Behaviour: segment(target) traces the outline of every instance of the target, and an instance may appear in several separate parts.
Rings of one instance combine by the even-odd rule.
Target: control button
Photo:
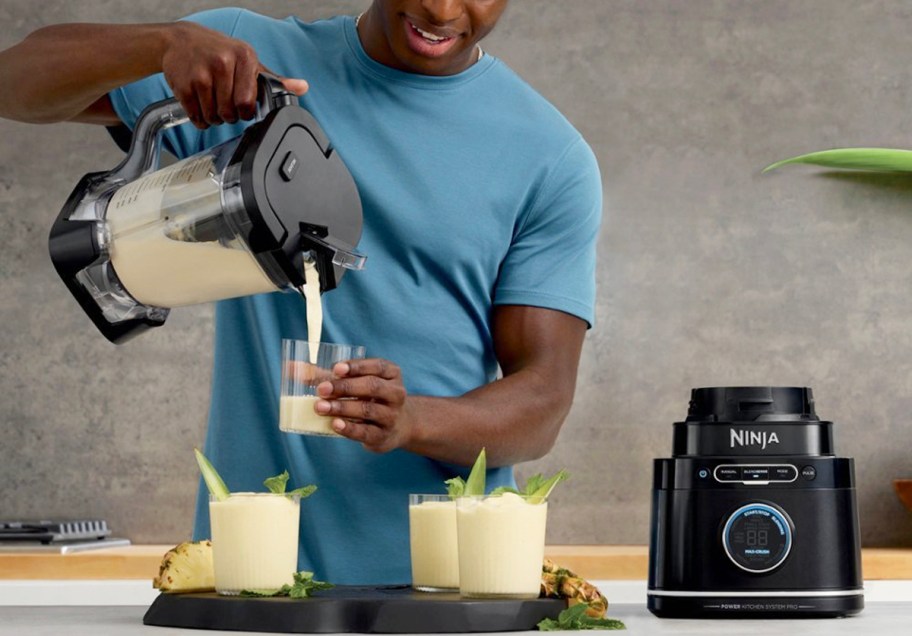
[[[704,479],[708,477],[709,473],[707,469],[700,469],[698,472],[698,476],[700,479]]]
[[[299,159],[293,151],[289,151],[284,158],[280,167],[280,174],[285,181],[291,181],[295,174],[299,165]]]
[[[815,480],[817,473],[816,469],[812,466],[806,466],[802,468],[801,475],[805,480],[810,481]]]
[[[742,480],[745,482],[768,482],[770,478],[770,468],[767,466],[746,466],[742,468]]]
[[[715,470],[714,474],[716,479],[721,482],[736,481],[741,481],[741,468],[737,466],[718,466]]]
[[[781,565],[789,555],[795,526],[784,510],[769,504],[755,502],[743,506],[730,515],[723,528],[722,539],[725,552],[735,566],[750,573],[762,573],[772,571]]]
[[[797,478],[797,470],[794,466],[788,465],[780,465],[776,466],[773,466],[771,470],[771,479],[775,481],[791,482]]]

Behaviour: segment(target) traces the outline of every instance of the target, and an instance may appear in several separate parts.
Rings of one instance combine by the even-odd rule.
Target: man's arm
[[[559,311],[528,306],[495,306],[493,321],[493,334],[495,350],[503,372],[503,378],[458,397],[448,398],[406,396],[398,367],[388,361],[373,359],[355,361],[336,370],[345,373],[341,379],[320,385],[320,395],[325,398],[358,397],[356,401],[331,399],[317,405],[317,411],[347,418],[333,422],[338,432],[378,452],[401,448],[439,460],[461,465],[471,465],[481,448],[485,447],[489,467],[502,466],[539,458],[550,450],[569,411],[573,399],[580,356],[587,325],[582,319]]]
[[[111,90],[161,71],[193,123],[199,128],[255,116],[257,73],[266,70],[248,44],[197,24],[181,21],[167,24],[112,25],[98,24],[64,24],[45,27],[34,32],[18,44],[0,53],[0,84],[6,88],[0,94],[0,117],[33,123],[73,121],[116,126],[119,120],[107,96]],[[285,79],[285,87],[299,95],[308,89],[305,81]]]

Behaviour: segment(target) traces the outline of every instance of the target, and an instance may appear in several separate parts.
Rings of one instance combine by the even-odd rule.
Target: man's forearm
[[[410,396],[408,409],[413,423],[411,440],[404,446],[407,450],[442,461],[467,466],[473,463],[481,448],[485,446],[488,465],[494,467],[534,460],[546,454],[551,448],[570,409],[574,386],[573,382],[551,382],[532,371],[522,371],[474,390],[461,397],[445,398]]]
[[[124,25],[68,24],[50,26],[37,30],[18,44],[0,53],[0,84],[5,88],[0,94],[0,117],[33,123],[48,123],[73,119],[114,88],[161,71],[163,53],[175,27],[171,24]]]

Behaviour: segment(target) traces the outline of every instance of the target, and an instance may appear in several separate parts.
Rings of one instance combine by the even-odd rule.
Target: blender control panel
[[[791,549],[794,527],[788,515],[778,507],[764,503],[756,502],[742,506],[729,515],[722,532],[722,541],[726,555],[738,568],[751,573],[761,573],[768,572],[780,566],[786,559]]]
[[[798,478],[799,471],[796,466],[789,464],[724,464],[716,466],[712,473],[713,477],[717,482],[728,483],[736,483],[766,485],[772,483],[792,483]]]

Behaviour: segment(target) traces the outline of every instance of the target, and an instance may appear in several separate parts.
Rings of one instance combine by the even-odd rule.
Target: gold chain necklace
[[[484,53],[480,45],[476,45],[478,50],[478,54],[476,60],[476,62],[480,61],[483,57]],[[364,13],[363,12],[355,17],[355,27],[357,28]]]

